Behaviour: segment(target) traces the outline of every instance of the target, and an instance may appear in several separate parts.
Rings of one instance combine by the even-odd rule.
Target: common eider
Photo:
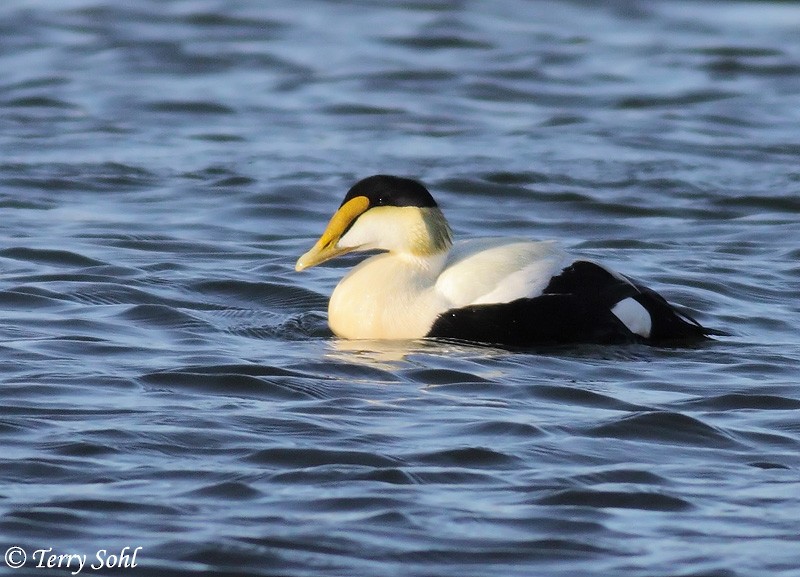
[[[588,260],[573,260],[556,242],[487,238],[453,242],[450,226],[428,190],[416,180],[386,175],[375,175],[359,181],[350,189],[316,244],[296,261],[297,272],[351,251],[383,250],[360,263],[344,277],[332,293],[328,308],[329,326],[335,335],[349,339],[412,339],[435,337],[511,346],[570,343],[654,343],[685,339],[699,339],[714,333],[668,303],[662,296],[632,279]]]

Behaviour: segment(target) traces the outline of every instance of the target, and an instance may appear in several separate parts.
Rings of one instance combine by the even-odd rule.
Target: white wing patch
[[[492,239],[476,239],[456,244],[453,249],[444,270],[436,281],[435,291],[449,302],[449,307],[454,308],[477,304],[507,303],[520,298],[530,298],[540,295],[553,276],[563,269],[567,262],[566,255],[556,242],[534,242],[526,240]]]
[[[652,328],[652,321],[651,316],[647,309],[632,297],[621,300],[610,310],[631,332],[645,338],[649,338]]]

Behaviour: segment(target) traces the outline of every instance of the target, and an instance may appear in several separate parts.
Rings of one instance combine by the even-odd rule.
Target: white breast
[[[411,339],[424,337],[437,317],[449,307],[433,289],[436,276],[446,255],[425,259],[411,259],[386,253],[371,257],[360,264],[346,275],[335,289],[329,302],[328,314],[330,329],[339,336],[352,339]]]

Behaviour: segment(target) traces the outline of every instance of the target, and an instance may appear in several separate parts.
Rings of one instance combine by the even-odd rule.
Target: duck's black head
[[[295,269],[303,270],[352,250],[382,250],[421,257],[441,254],[452,246],[450,228],[434,200],[426,188],[418,182],[407,178],[385,175],[375,175],[362,180],[351,187],[339,208],[332,217],[322,235],[313,248],[298,259]]]
[[[430,208],[438,206],[427,189],[420,182],[407,178],[388,175],[374,175],[361,180],[351,187],[343,201],[341,206],[356,197],[366,197],[369,201],[370,208],[381,206],[410,207]]]

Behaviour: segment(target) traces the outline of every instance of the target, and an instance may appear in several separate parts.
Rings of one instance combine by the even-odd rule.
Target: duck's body
[[[329,303],[329,324],[335,334],[347,338],[389,339],[394,338],[417,338],[428,336],[435,322],[443,313],[473,305],[510,302],[519,298],[532,298],[541,294],[551,276],[568,264],[566,255],[555,243],[540,243],[499,239],[473,239],[457,243],[448,251],[427,256],[407,257],[393,253],[384,253],[368,258],[347,274],[335,289]]]
[[[472,239],[452,244],[449,226],[427,190],[416,181],[391,176],[375,176],[360,181],[350,191],[316,246],[297,261],[299,271],[351,250],[383,250],[387,252],[370,257],[349,272],[336,287],[329,303],[329,324],[334,334],[347,339],[410,339],[438,337],[520,346],[548,343],[585,342],[652,342],[705,336],[709,332],[687,316],[677,311],[656,293],[623,276],[591,262],[572,259],[557,243],[510,239]]]

